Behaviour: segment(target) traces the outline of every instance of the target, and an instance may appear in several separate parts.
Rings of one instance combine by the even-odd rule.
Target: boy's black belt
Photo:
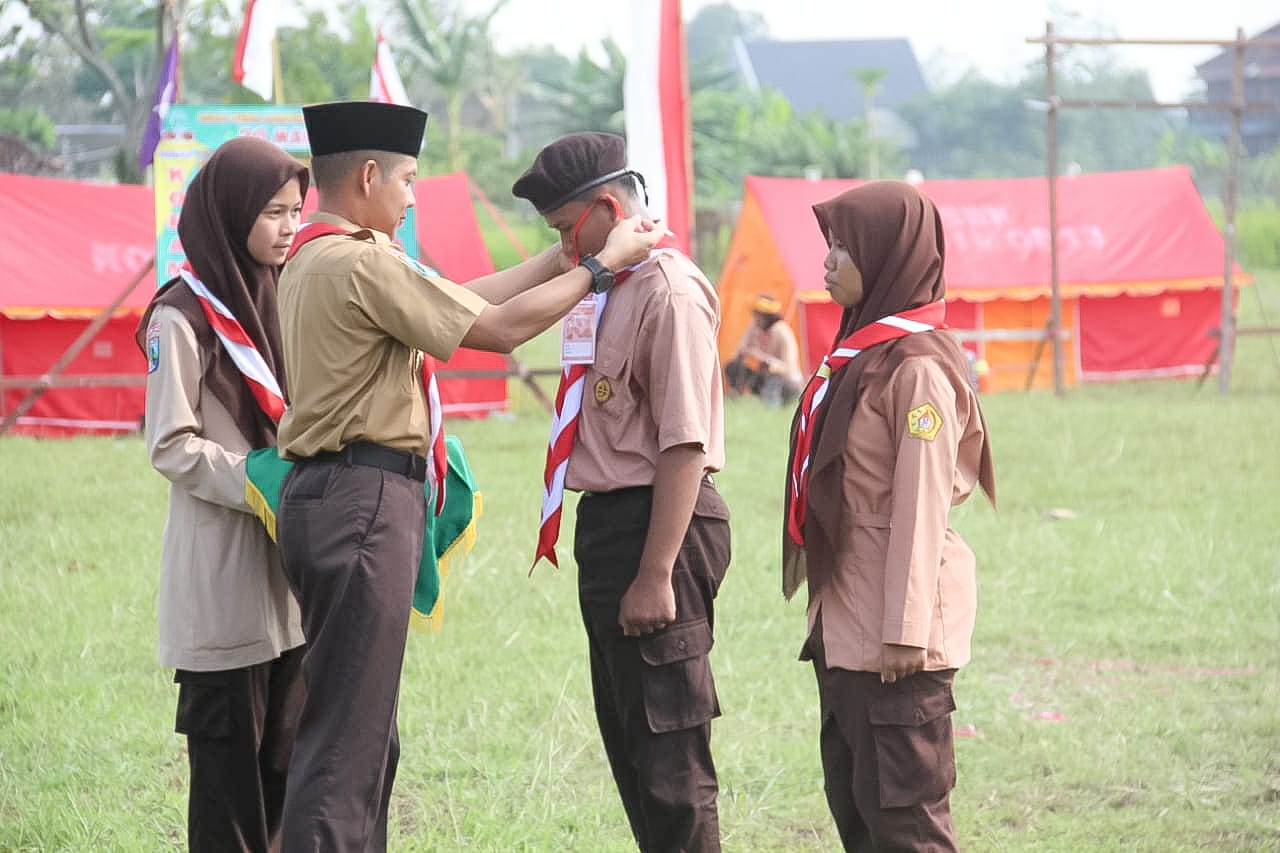
[[[349,444],[339,451],[319,453],[303,461],[340,461],[347,464],[378,468],[405,476],[421,482],[425,482],[427,473],[427,460],[421,455],[375,443],[362,441]]]

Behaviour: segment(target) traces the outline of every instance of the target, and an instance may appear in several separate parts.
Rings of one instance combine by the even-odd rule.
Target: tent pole
[[[1218,341],[1219,391],[1223,396],[1229,392],[1235,342],[1234,286],[1235,222],[1237,199],[1237,184],[1241,143],[1241,116],[1243,108],[1243,80],[1245,45],[1245,34],[1243,28],[1237,28],[1237,41],[1235,47],[1232,77],[1232,94],[1230,114],[1230,135],[1228,145],[1228,165],[1224,190],[1224,271]]]
[[[2,316],[0,316],[0,383],[2,383],[4,378],[4,333],[3,329],[4,325]],[[4,417],[6,405],[6,397],[3,386],[0,384],[0,417]]]
[[[54,364],[42,377],[39,385],[30,389],[19,405],[0,422],[0,435],[7,433],[51,385],[53,380],[72,362],[110,319],[114,313],[150,272],[153,268],[156,260],[154,254],[123,290],[114,298],[110,304],[102,309]]]
[[[1049,212],[1050,284],[1050,312],[1047,332],[1050,337],[1052,360],[1054,393],[1058,396],[1063,396],[1063,350],[1061,336],[1061,302],[1059,272],[1057,211],[1058,146],[1057,104],[1055,70],[1055,44],[1053,23],[1049,20],[1046,24],[1045,49],[1046,55],[1045,85],[1047,108],[1047,168]]]

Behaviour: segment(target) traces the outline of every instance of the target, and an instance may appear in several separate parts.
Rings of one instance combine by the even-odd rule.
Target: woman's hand
[[[927,659],[927,650],[923,648],[886,643],[882,645],[882,663],[881,667],[882,683],[890,684],[923,670]]]

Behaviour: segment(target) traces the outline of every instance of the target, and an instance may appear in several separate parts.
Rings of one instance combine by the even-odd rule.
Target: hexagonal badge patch
[[[928,402],[908,411],[908,435],[930,441],[934,441],[942,426],[942,418],[932,403]]]

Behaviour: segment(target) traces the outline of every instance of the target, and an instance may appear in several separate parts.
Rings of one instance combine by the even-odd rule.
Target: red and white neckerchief
[[[425,391],[429,418],[430,474],[436,497],[435,515],[441,515],[445,500],[445,486],[448,467],[448,460],[443,425],[443,410],[438,383],[435,373],[437,364],[435,359],[423,352],[422,369],[422,383]],[[352,233],[337,225],[321,222],[304,223],[297,233],[286,257],[286,264],[303,245],[319,237],[330,235],[347,235]]]
[[[551,432],[544,471],[544,489],[537,546],[530,572],[536,567],[538,560],[545,557],[550,563],[559,568],[555,549],[561,522],[565,475],[577,433],[586,373],[590,365],[584,364],[564,364],[556,397]],[[621,285],[639,268],[666,253],[674,253],[673,248],[652,249],[647,259],[616,274],[614,287]],[[609,292],[595,295],[597,324],[602,320]]]
[[[180,270],[182,279],[194,293],[201,308],[212,329],[243,376],[260,408],[277,424],[287,406],[277,380],[253,341],[226,305],[214,295],[196,275],[190,264],[186,262]]]
[[[915,333],[945,328],[945,302],[939,300],[919,307],[884,317],[859,329],[839,342],[824,359],[807,384],[800,401],[794,454],[788,474],[786,497],[786,526],[789,537],[797,545],[804,545],[803,529],[807,503],[807,491],[813,424],[826,396],[831,376],[868,347]]]

